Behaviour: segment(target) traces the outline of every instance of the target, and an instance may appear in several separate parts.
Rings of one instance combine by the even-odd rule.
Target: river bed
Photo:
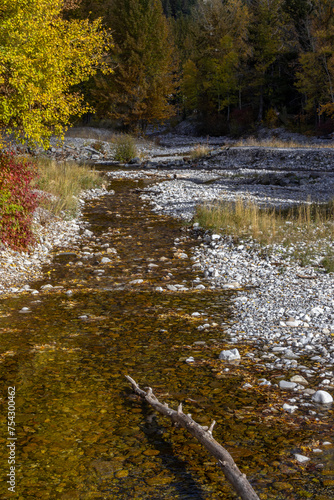
[[[2,380],[1,437],[1,498],[36,499],[171,499],[231,499],[236,497],[212,458],[192,439],[141,403],[132,393],[124,375],[129,374],[143,387],[151,386],[158,398],[174,407],[183,401],[185,414],[190,412],[195,420],[204,425],[218,421],[213,434],[231,453],[262,499],[329,499],[333,497],[333,449],[328,447],[306,467],[295,462],[292,453],[312,446],[316,448],[332,434],[333,414],[325,410],[318,421],[283,414],[276,416],[265,414],[265,409],[275,402],[276,394],[269,388],[250,393],[242,388],[246,363],[226,365],[218,361],[218,353],[229,345],[230,302],[234,292],[197,288],[201,278],[191,267],[191,248],[196,244],[187,228],[174,219],[152,212],[148,203],[139,199],[136,189],[145,187],[151,181],[113,180],[110,186],[116,194],[85,203],[84,217],[93,236],[65,251],[55,251],[52,266],[44,268],[44,279],[34,284],[35,289],[50,284],[37,295],[25,294],[0,300],[1,376]],[[8,492],[7,476],[8,472],[7,388],[16,386],[16,493]],[[211,326],[202,330],[197,329],[204,319]],[[196,363],[186,362],[190,355],[195,357]]]

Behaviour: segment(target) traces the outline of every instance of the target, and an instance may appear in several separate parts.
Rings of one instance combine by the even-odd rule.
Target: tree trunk
[[[248,481],[245,474],[241,473],[228,451],[224,448],[213,438],[212,433],[215,422],[214,420],[209,429],[200,425],[193,420],[190,415],[187,415],[182,412],[182,404],[180,404],[177,411],[170,409],[167,404],[161,404],[153,393],[151,388],[146,392],[139,388],[138,384],[129,376],[125,376],[131,384],[134,392],[142,398],[156,410],[163,415],[170,418],[174,423],[185,428],[193,436],[206,448],[208,452],[218,460],[218,464],[224,472],[226,478],[230,483],[239,497],[243,500],[259,500],[259,498]]]

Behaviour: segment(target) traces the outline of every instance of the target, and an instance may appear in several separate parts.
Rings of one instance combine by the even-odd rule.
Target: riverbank
[[[71,245],[90,235],[87,225],[81,218],[80,206],[84,204],[87,200],[95,199],[109,192],[104,188],[95,188],[81,193],[81,197],[78,200],[78,212],[76,217],[70,220],[55,216],[43,208],[38,208],[34,215],[34,231],[36,240],[36,244],[33,248],[26,252],[19,252],[3,246],[0,250],[0,294],[17,294],[27,290],[34,294],[39,292],[30,288],[30,283],[43,278],[43,266],[51,263],[53,257],[52,252],[56,247],[59,249],[66,249]]]

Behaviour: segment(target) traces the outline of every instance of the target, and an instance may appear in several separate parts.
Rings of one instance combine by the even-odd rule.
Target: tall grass
[[[309,203],[297,206],[285,211],[279,211],[272,208],[261,208],[252,201],[237,198],[235,202],[222,202],[198,207],[195,218],[202,227],[210,228],[221,233],[231,235],[237,239],[252,239],[267,247],[276,244],[291,248],[290,255],[295,256],[303,265],[311,262],[320,252],[324,254],[324,245],[329,245],[325,254],[323,263],[328,270],[333,263],[334,253],[330,245],[334,238],[334,201],[324,205],[313,204]]]
[[[208,145],[204,144],[197,144],[194,149],[190,152],[190,158],[193,160],[199,159],[207,155],[210,151],[210,149]]]
[[[78,202],[77,197],[81,191],[102,185],[103,180],[99,174],[90,167],[73,162],[58,162],[48,159],[37,159],[37,168],[39,176],[35,187],[43,191],[48,194],[44,197],[43,206],[56,215],[65,215],[69,217],[75,216],[78,206]]]
[[[233,143],[233,147],[244,146],[260,147],[279,148],[330,148],[328,149],[334,148],[334,142],[330,141],[323,143],[316,143],[300,142],[292,140],[287,140],[285,141],[277,138],[259,139],[252,137],[248,137],[248,138],[237,141]]]

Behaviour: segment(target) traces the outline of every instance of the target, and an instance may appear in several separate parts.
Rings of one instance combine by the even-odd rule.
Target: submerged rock
[[[231,361],[241,359],[240,353],[239,353],[238,349],[234,348],[236,349],[221,351],[221,353],[219,355],[219,359],[222,360],[227,361]]]
[[[312,396],[312,400],[317,403],[324,404],[332,403],[333,401],[333,397],[327,391],[319,390]]]

